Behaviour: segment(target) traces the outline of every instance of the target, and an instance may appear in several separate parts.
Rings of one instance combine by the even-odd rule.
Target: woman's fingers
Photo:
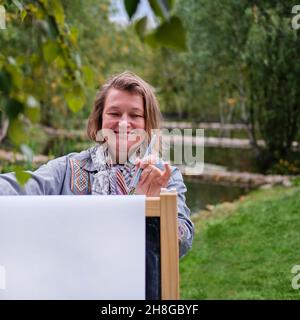
[[[161,177],[161,171],[153,165],[148,165],[143,171],[141,175],[141,178],[140,183],[143,184],[147,182],[151,183],[152,182],[156,179],[160,177]]]
[[[150,156],[142,159],[137,159],[136,164],[137,168],[143,169],[138,186],[147,192],[151,190],[152,193],[159,193],[160,188],[168,185],[169,180],[171,176],[171,168],[168,163],[164,163],[164,169],[162,170],[155,166],[156,163],[158,163],[158,158],[154,156]]]
[[[144,169],[142,172],[140,179],[139,184],[144,184],[144,183],[148,177],[151,171],[151,169],[147,168],[149,169]]]
[[[168,163],[164,163],[164,171],[162,173],[162,178],[163,180],[168,182],[171,176],[171,168],[169,164]]]
[[[159,195],[160,191],[161,188],[166,187],[167,187],[171,174],[171,168],[169,164],[168,163],[164,163],[164,169],[162,170],[154,165],[150,163],[147,163],[147,164],[139,162],[139,165],[144,168],[142,172],[140,180],[138,184],[138,188],[137,189],[140,194],[145,194],[148,196],[155,196]]]
[[[165,187],[167,184],[170,178],[171,174],[171,169],[169,164],[165,163],[164,165],[164,169],[163,171],[153,165],[150,165],[145,168],[142,173],[140,182],[143,184],[146,182],[150,184],[157,183],[161,186]]]
[[[154,156],[150,155],[152,156],[148,156],[142,159],[137,159],[136,164],[137,165],[143,169],[144,169],[148,166],[152,164],[152,165],[158,162],[158,158]]]

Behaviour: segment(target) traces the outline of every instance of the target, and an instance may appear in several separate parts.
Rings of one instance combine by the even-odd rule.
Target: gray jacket
[[[21,188],[16,181],[14,173],[0,174],[0,195],[70,195],[91,194],[91,186],[93,183],[93,176],[96,172],[88,149],[79,153],[72,153],[65,156],[54,159],[43,165],[35,171],[31,172],[31,178],[26,184],[24,188]],[[167,188],[176,188],[178,195],[178,225],[179,247],[179,253],[180,257],[186,254],[192,245],[194,230],[194,226],[190,219],[190,211],[185,202],[185,193],[187,190],[180,172],[178,168],[172,166],[172,173]]]

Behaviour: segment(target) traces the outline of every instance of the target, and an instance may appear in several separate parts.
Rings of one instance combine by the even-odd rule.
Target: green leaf
[[[150,3],[151,8],[155,14],[155,15],[159,17],[164,18],[164,15],[162,10],[157,0],[149,0],[149,5]]]
[[[9,119],[13,119],[17,117],[20,113],[24,111],[24,104],[17,100],[12,98],[13,99],[8,99],[6,104],[5,107],[6,114],[8,115]]]
[[[3,70],[1,71],[0,72],[0,91],[4,92],[3,93],[8,95],[10,91],[12,84],[12,79],[11,75],[7,72]]]
[[[50,0],[49,3],[49,8],[53,9],[51,10],[54,15],[56,20],[58,24],[62,27],[64,26],[65,15],[64,14],[64,10],[60,0]]]
[[[48,21],[46,22],[47,26],[47,31],[50,38],[54,40],[55,39],[59,36],[60,32],[59,32],[57,24],[55,18],[51,16],[48,16]]]
[[[170,11],[174,8],[175,0],[165,0],[165,1],[167,4],[169,11]]]
[[[65,98],[69,108],[70,108],[70,110],[76,113],[77,112],[81,110],[84,105],[86,100],[84,95],[82,91],[75,92],[74,90],[74,92],[70,92],[65,95]]]
[[[149,0],[149,3],[155,15],[163,19],[164,20],[169,18],[170,14],[171,11],[174,6],[174,0]]]
[[[17,62],[12,57],[8,57],[8,62],[5,67],[7,71],[11,76],[12,80],[12,85],[13,83],[14,87],[21,89],[23,87],[24,77],[22,71],[17,64]]]
[[[19,120],[21,119],[16,118],[16,119],[11,120],[9,125],[8,132],[8,136],[13,143],[17,145],[24,144],[26,144],[28,140],[27,132],[26,131],[23,122]]]
[[[60,27],[64,27],[64,22],[65,18],[64,11],[62,4],[60,0],[41,0],[41,1],[44,5],[47,11],[47,13],[54,17],[56,22]]]
[[[73,26],[73,28],[72,26],[70,30],[70,34],[69,36],[71,41],[74,45],[77,44],[78,35],[79,33],[78,28],[77,28]]]
[[[27,13],[25,9],[24,8],[23,4],[17,0],[12,0],[12,1],[19,10],[21,14],[21,21],[23,22],[25,18],[27,15]]]
[[[39,104],[37,100],[31,96],[27,99],[26,107],[24,113],[27,118],[30,119],[31,122],[36,123],[40,120],[40,108]],[[36,103],[34,104],[32,103],[32,99],[34,99]]]
[[[27,15],[27,14],[26,10],[22,10],[21,13],[21,21],[23,22]]]
[[[130,19],[131,19],[135,12],[136,12],[139,2],[139,0],[124,0],[125,8],[128,14]]]
[[[80,70],[76,69],[78,70],[75,70],[74,74],[76,81],[77,87],[79,88],[80,92],[82,92],[82,88],[84,88],[83,78],[82,77],[82,72],[81,74]],[[75,91],[74,91],[74,92],[78,93]]]
[[[64,69],[66,66],[66,62],[60,54],[55,60],[55,62],[54,62],[57,67],[61,69]]]
[[[41,115],[40,108],[26,108],[24,112],[25,115],[31,122],[36,123],[40,121],[41,117]]]
[[[168,21],[166,21],[156,29],[155,34],[155,38],[157,42],[164,46],[173,48],[178,50],[179,51],[184,51],[187,49],[186,44],[186,33],[181,21],[178,17],[174,16]]]
[[[31,177],[31,174],[28,172],[24,171],[20,168],[18,167],[15,171],[15,175],[16,179],[22,188],[23,187],[24,187],[27,182]]]
[[[159,44],[156,38],[156,36],[155,32],[148,34],[144,37],[144,41],[150,46],[154,49],[157,49],[159,46]]]
[[[43,54],[46,61],[46,62],[50,64],[57,56],[59,52],[59,50],[58,46],[54,41],[48,40],[43,45]]]
[[[143,40],[145,36],[146,32],[147,22],[147,16],[145,16],[143,17],[136,22],[135,27],[136,32],[141,40]]]
[[[82,70],[84,81],[88,87],[89,87],[93,88],[95,84],[95,77],[94,70],[89,66],[83,66],[81,70]]]

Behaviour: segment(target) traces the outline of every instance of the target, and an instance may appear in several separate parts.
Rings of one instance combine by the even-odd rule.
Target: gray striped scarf
[[[133,157],[123,165],[119,164],[111,164],[111,158],[107,149],[104,145],[99,145],[90,149],[90,154],[97,173],[94,174],[94,180],[92,186],[92,194],[101,195],[120,195],[129,193],[129,188],[132,178],[135,174],[136,168],[133,162],[134,158]]]

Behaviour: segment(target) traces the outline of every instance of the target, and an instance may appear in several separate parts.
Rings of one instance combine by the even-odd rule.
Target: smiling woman
[[[132,93],[112,88],[109,91],[106,100],[102,118],[102,129],[111,129],[116,135],[116,144],[113,149],[109,143],[110,151],[115,153],[117,162],[120,162],[119,152],[120,148],[120,138],[122,142],[125,138],[126,147],[125,150],[127,154],[132,146],[138,142],[132,139],[128,139],[128,137],[135,129],[145,129],[145,122],[143,100],[139,94]]]
[[[98,91],[88,123],[87,134],[97,144],[79,153],[73,153],[50,161],[31,174],[31,178],[27,183],[24,188],[20,188],[13,173],[0,175],[0,195],[18,195],[22,194],[33,195],[128,195],[130,191],[130,186],[139,168],[143,170],[135,194],[143,194],[147,196],[157,196],[162,188],[176,188],[178,196],[178,228],[179,256],[183,257],[191,247],[194,231],[194,227],[190,219],[190,211],[185,202],[185,196],[186,188],[179,170],[158,158],[144,159],[137,158],[135,151],[142,141],[129,139],[133,132],[140,130],[145,132],[145,140],[148,145],[151,138],[152,130],[160,128],[161,116],[153,88],[141,78],[130,72],[124,72],[113,77]],[[152,220],[147,220],[146,225],[146,299],[160,299],[160,256],[159,239],[160,233],[158,221]],[[116,139],[109,139],[106,134],[102,134],[103,141],[98,142],[99,133],[106,131],[112,132]],[[125,146],[125,160],[121,162],[120,145]],[[143,156],[139,147],[139,155]]]

